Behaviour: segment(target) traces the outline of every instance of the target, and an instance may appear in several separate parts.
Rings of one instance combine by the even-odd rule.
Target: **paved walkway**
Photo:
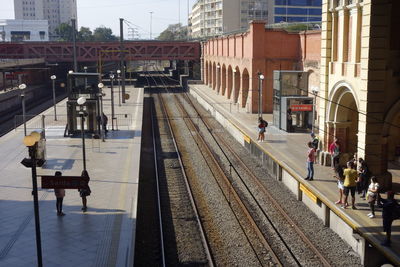
[[[289,133],[280,130],[276,127],[272,125],[272,114],[267,114],[263,116],[269,123],[266,133],[266,142],[258,144],[268,151],[278,159],[283,162],[303,178],[307,175],[306,163],[307,143],[310,139],[310,135],[302,133]],[[255,142],[258,136],[257,129],[257,114],[251,114],[236,105],[230,103],[226,97],[218,94],[209,87],[205,85],[190,84],[190,90],[194,90],[210,103],[225,116],[234,123]],[[356,205],[359,210],[345,209],[347,210],[340,209],[338,205],[335,211],[341,213],[357,225],[360,230],[369,235],[374,235],[377,245],[384,240],[384,235],[382,225],[381,208],[376,213],[376,218],[370,219],[367,215],[370,211],[367,202],[356,196]],[[315,191],[324,196],[335,206],[334,202],[338,200],[338,190],[336,181],[333,177],[334,173],[331,168],[319,165],[315,165],[315,169],[314,182],[303,181]],[[400,258],[400,220],[393,222],[392,244],[392,248],[384,248],[382,249],[395,254]],[[394,175],[393,180],[394,184],[400,184],[400,177]]]
[[[43,259],[44,266],[132,266],[134,247],[134,233],[136,221],[136,213],[142,117],[143,89],[128,87],[126,92],[130,92],[130,99],[120,107],[116,104],[116,114],[128,114],[119,117],[119,131],[110,131],[105,142],[90,139],[86,140],[87,169],[91,178],[90,183],[92,194],[88,198],[88,211],[83,214],[81,210],[82,204],[77,190],[67,190],[63,210],[67,215],[63,217],[56,217],[55,198],[53,190],[40,190],[39,194],[40,216]],[[23,127],[0,138],[0,223],[0,266],[33,266],[37,265],[33,207],[31,171],[19,163],[27,154],[27,148],[22,144],[23,136]],[[38,168],[38,175],[53,175],[58,169],[65,175],[80,175],[82,168],[82,150],[80,138],[64,138],[65,115],[59,115],[57,123],[53,119],[53,107],[42,113],[46,116],[47,152],[47,161],[43,168]],[[109,129],[111,129],[111,117],[110,88],[105,90],[104,110],[109,118]],[[40,119],[36,117],[27,123],[29,132],[40,125]],[[58,103],[57,114],[66,114],[66,101]],[[40,188],[40,176],[37,181]],[[116,93],[114,98],[119,100]]]

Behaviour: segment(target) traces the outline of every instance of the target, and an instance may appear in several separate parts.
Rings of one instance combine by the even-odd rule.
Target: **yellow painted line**
[[[317,203],[318,201],[318,199],[316,195],[314,194],[307,188],[302,184],[300,184],[300,190],[312,200],[313,200],[313,202]]]
[[[251,142],[251,138],[249,136],[245,135],[243,135],[244,141],[250,144]]]

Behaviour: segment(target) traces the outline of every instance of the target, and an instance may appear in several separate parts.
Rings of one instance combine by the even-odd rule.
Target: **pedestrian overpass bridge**
[[[125,61],[152,60],[178,60],[189,61],[194,60],[196,61],[200,59],[201,51],[199,42],[163,41],[124,41],[122,47],[120,42],[77,42],[76,47],[78,62],[95,62],[118,61],[123,57]],[[42,58],[47,62],[73,62],[73,42],[19,42],[17,43],[9,42],[7,43],[0,43],[0,59]]]

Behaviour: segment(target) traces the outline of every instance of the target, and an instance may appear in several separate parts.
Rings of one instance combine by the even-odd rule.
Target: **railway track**
[[[241,169],[247,176],[251,178],[252,182],[257,185],[267,200],[271,203],[274,208],[286,222],[298,237],[312,253],[314,258],[316,258],[319,266],[330,266],[330,263],[320,251],[294,221],[290,217],[269,192],[266,188],[240,158],[235,152],[224,140],[218,133],[212,133],[212,129],[207,120],[208,115],[201,114],[192,102],[189,96],[183,93],[183,99],[179,100],[177,95],[174,95],[185,119],[188,123],[188,128],[195,129],[201,128],[193,122],[190,118],[194,117],[201,121],[205,126],[208,132],[219,148],[223,155],[227,159],[230,172],[233,169],[240,181],[234,181],[225,175],[224,186],[232,185],[238,182],[242,183],[248,192],[255,204],[269,224],[274,230],[287,251],[293,259],[294,265],[303,266],[305,262],[296,253],[291,250],[290,240],[286,240],[279,232],[278,228],[262,206],[263,206],[247,186],[245,182],[234,165],[239,164]],[[265,247],[273,254],[274,261],[279,265],[285,265],[285,260],[281,260],[278,255],[283,251],[275,251],[263,236],[263,226],[259,227],[253,218],[254,212],[246,207],[250,201],[242,200],[244,193],[237,187],[231,186],[227,193],[234,195],[239,204],[242,208],[242,212],[246,214],[251,225],[256,229],[257,235]],[[208,151],[208,155],[214,155],[214,160],[217,165],[217,158],[211,148],[206,146],[207,142],[203,141],[203,145]],[[183,103],[185,102],[194,109],[195,113],[191,115],[187,113]],[[220,174],[224,173],[223,167],[219,167]],[[233,156],[235,160],[234,163],[229,159]],[[196,136],[201,136],[199,129]],[[229,157],[225,150],[230,154]]]
[[[187,178],[183,164],[178,151],[174,136],[174,132],[172,127],[162,98],[157,98],[155,105],[157,112],[157,116],[151,113],[154,157],[154,163],[156,175],[158,216],[159,220],[160,246],[160,261],[162,266],[173,266],[182,265],[190,263],[199,266],[214,266],[213,259],[208,247],[208,242],[202,228],[196,205]],[[152,88],[150,80],[146,77],[149,90]],[[171,155],[175,155],[170,158],[163,158],[165,153]]]

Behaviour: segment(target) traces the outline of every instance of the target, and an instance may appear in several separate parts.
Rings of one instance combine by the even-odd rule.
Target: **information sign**
[[[81,189],[87,186],[89,181],[89,179],[85,177],[79,176],[41,176],[42,180],[42,186],[41,184],[42,189]]]

